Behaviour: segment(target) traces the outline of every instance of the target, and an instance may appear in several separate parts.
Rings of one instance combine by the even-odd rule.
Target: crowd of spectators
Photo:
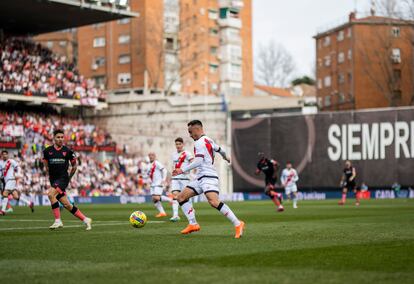
[[[46,95],[52,99],[61,97],[77,99],[87,103],[105,98],[105,93],[99,87],[95,86],[95,81],[91,79],[86,78],[79,73],[74,63],[68,61],[66,57],[55,54],[48,49],[26,38],[7,38],[3,41],[0,41],[0,92],[5,92],[20,93],[27,96],[38,95]]]
[[[52,136],[53,130],[60,128],[65,130],[65,137],[66,143],[69,147],[76,148],[75,146],[115,146],[110,135],[93,124],[89,124],[80,119],[66,117],[55,114],[43,114],[35,112],[0,111],[0,140],[4,141],[8,138],[21,142],[21,147],[14,157],[19,162],[21,169],[21,180],[19,184],[26,194],[45,194],[49,184],[42,159],[42,152],[45,147],[52,144]],[[68,190],[69,195],[77,196],[135,195],[148,193],[149,180],[146,174],[149,162],[146,158],[142,158],[129,154],[124,151],[108,153],[106,160],[98,159],[98,153],[90,152],[75,152],[78,160],[78,172],[72,180]]]

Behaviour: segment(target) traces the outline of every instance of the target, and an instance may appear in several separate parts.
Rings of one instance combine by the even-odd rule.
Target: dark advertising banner
[[[257,118],[246,120],[232,120],[232,127],[234,190],[238,192],[243,191],[257,191],[264,187],[263,176],[258,176],[254,174],[258,160],[258,152],[264,152],[267,157],[273,158],[279,162],[283,168],[287,161],[291,161],[298,171],[300,179],[298,185],[302,188],[338,188],[345,160],[351,160],[357,171],[357,182],[359,186],[364,181],[369,187],[389,187],[395,182],[408,186],[414,186],[414,109],[392,109],[388,110],[358,111],[331,113],[322,113],[308,116],[298,115],[267,118]]]

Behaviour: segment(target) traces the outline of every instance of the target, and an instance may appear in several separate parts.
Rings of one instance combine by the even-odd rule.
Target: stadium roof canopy
[[[139,14],[131,12],[126,9],[119,9],[116,7],[110,7],[98,5],[99,1],[71,0],[0,0],[0,28],[5,34],[20,35],[32,35],[78,27],[80,26],[103,22],[129,17],[134,17]]]

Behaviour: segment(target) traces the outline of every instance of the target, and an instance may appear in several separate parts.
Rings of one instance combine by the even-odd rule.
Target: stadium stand
[[[66,57],[54,54],[48,49],[25,38],[8,38],[0,42],[0,92],[8,93],[21,94],[27,96],[47,96],[50,101],[56,100],[58,98],[65,98],[81,100],[85,104],[92,105],[96,104],[98,100],[104,100],[104,91],[95,86],[95,82],[91,79],[84,78],[78,71],[73,63],[67,61]]]

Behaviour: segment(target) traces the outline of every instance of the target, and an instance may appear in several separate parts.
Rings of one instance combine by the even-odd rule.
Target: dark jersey
[[[266,179],[270,179],[274,177],[275,173],[275,170],[274,165],[277,165],[277,162],[273,160],[270,160],[266,158],[260,160],[257,165],[257,169],[262,172],[263,172],[266,178]]]
[[[351,166],[350,168],[344,168],[343,172],[345,176],[345,180],[347,183],[350,182],[350,178],[352,177],[353,173],[354,167]],[[351,181],[355,182],[355,178]]]
[[[50,146],[43,151],[43,158],[47,161],[48,165],[49,173],[49,178],[51,181],[60,180],[58,179],[68,180],[69,178],[68,170],[70,162],[74,162],[76,158],[74,152],[66,146],[62,146],[60,149],[56,149],[55,146]]]

